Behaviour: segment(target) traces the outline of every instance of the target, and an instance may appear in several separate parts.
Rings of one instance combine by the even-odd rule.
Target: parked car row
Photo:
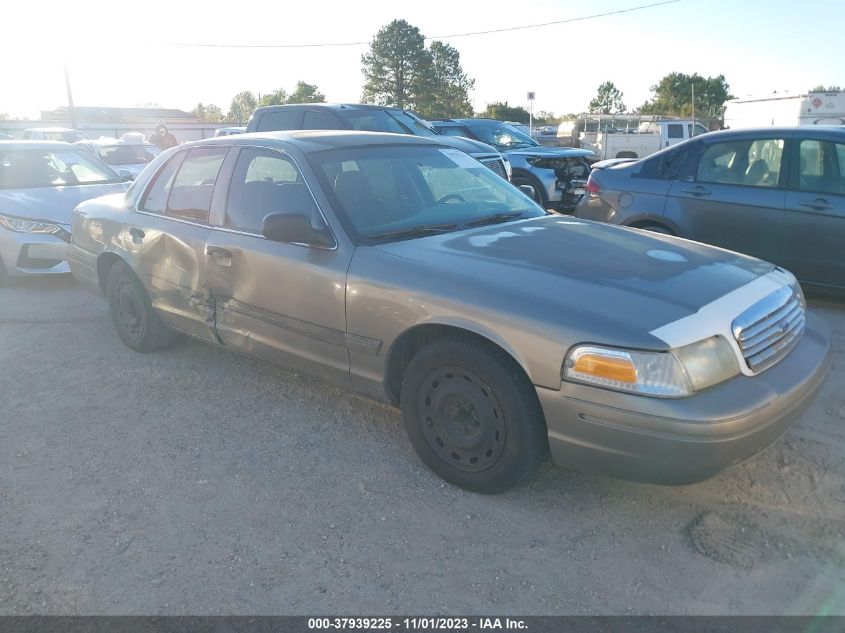
[[[577,217],[656,231],[723,247],[776,263],[792,271],[804,284],[831,289],[845,289],[845,128],[829,126],[805,126],[713,132],[663,151],[641,161],[613,165],[591,172],[586,195],[575,211]]]
[[[539,148],[506,124],[487,120],[440,120],[442,135],[410,112],[380,106],[310,105],[258,108],[243,133],[175,146],[154,156],[130,186],[102,160],[113,146],[145,151],[139,139],[88,144],[0,141],[0,255],[8,275],[66,272],[105,295],[117,334],[128,347],[141,353],[162,349],[183,333],[226,349],[302,370],[348,389],[397,405],[414,449],[428,468],[455,485],[483,493],[499,492],[527,479],[549,448],[556,463],[572,468],[641,481],[681,483],[699,480],[750,456],[776,439],[802,411],[822,383],[831,361],[830,333],[808,310],[797,279],[783,267],[745,255],[658,233],[697,231],[720,213],[729,229],[752,228],[769,249],[778,223],[769,216],[797,205],[829,232],[779,219],[800,240],[816,240],[818,268],[829,268],[845,178],[845,139],[840,129],[708,134],[679,144],[642,161],[605,165],[590,174],[575,218],[549,212],[544,170],[554,174],[555,190],[577,203],[578,192],[559,186],[583,180],[589,168],[589,152]],[[758,224],[742,224],[737,195],[759,213]],[[620,223],[626,218],[645,232],[586,221],[585,217]],[[781,257],[786,237],[782,227],[774,262],[798,263]],[[688,200],[672,210],[672,197]]]

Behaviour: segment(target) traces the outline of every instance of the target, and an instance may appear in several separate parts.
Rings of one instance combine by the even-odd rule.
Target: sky
[[[67,104],[62,65],[68,64],[76,106],[136,106],[149,103],[190,110],[199,102],[216,104],[227,110],[233,94],[246,89],[263,94],[282,87],[290,91],[299,79],[316,84],[331,102],[359,102],[362,87],[361,56],[368,46],[279,49],[204,48],[172,45],[178,43],[249,44],[299,44],[370,41],[381,26],[402,17],[429,37],[568,19],[648,4],[657,0],[603,0],[595,2],[568,0],[477,1],[433,0],[406,2],[371,0],[302,2],[253,0],[242,3],[148,0],[130,12],[126,3],[100,0],[62,1],[4,0],[3,65],[0,89],[0,112],[16,117],[38,118],[39,112]],[[527,107],[527,91],[535,91],[534,109],[563,113],[585,111],[599,84],[609,79],[624,93],[624,102],[632,109],[650,97],[650,86],[672,71],[710,75],[724,74],[735,96],[806,90],[818,84],[845,85],[845,42],[840,34],[845,20],[845,0],[681,0],[675,3],[613,16],[518,31],[444,39],[459,50],[464,71],[476,80],[471,99],[477,112],[494,100]]]

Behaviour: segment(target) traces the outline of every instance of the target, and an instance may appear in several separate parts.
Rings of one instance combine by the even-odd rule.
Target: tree
[[[626,106],[622,100],[623,94],[611,81],[604,81],[598,88],[596,97],[591,100],[589,104],[589,109],[590,113],[599,114],[613,114],[625,112]]]
[[[287,92],[282,88],[279,89],[261,96],[258,105],[264,107],[262,106],[282,105],[288,103],[288,97]]]
[[[828,87],[820,84],[815,87],[811,89],[811,92],[838,92],[842,90],[840,86],[836,85],[832,85]]]
[[[524,108],[520,106],[511,107],[507,102],[496,102],[487,105],[485,110],[481,114],[482,117],[506,121],[510,121],[528,124],[530,116],[528,111]]]
[[[429,48],[431,61],[425,81],[425,90],[415,108],[421,116],[428,118],[443,117],[447,118],[472,116],[473,111],[469,98],[469,91],[474,87],[474,81],[463,72],[460,61],[460,55],[457,49],[450,45],[439,41],[433,41]]]
[[[225,119],[222,109],[213,104],[204,105],[200,102],[191,112],[194,116],[204,122],[218,123],[224,121]]]
[[[692,75],[674,72],[662,78],[658,84],[652,87],[653,97],[638,109],[639,113],[646,114],[688,116],[692,114],[692,87],[695,86],[695,112],[706,115],[713,109],[720,108],[728,100],[733,98],[729,91],[729,85],[723,75],[705,78],[696,73]]]
[[[320,91],[316,85],[307,83],[300,80],[293,91],[285,102],[290,104],[305,103],[321,103],[325,102],[325,95]]]
[[[237,121],[239,125],[247,121],[258,105],[256,97],[251,91],[244,91],[235,95],[231,102],[228,117],[229,121]]]
[[[362,98],[364,102],[414,109],[422,102],[432,61],[430,52],[426,50],[424,38],[420,30],[404,20],[395,20],[378,31],[371,43],[369,51],[362,56],[364,82]]]

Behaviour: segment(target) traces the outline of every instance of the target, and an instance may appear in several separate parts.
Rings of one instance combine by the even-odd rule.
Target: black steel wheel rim
[[[137,294],[131,284],[128,280],[122,280],[118,286],[116,294],[118,318],[119,323],[128,337],[133,340],[140,340],[143,336],[145,323],[144,319],[143,306]]]
[[[461,367],[451,366],[437,369],[429,374],[423,382],[418,405],[421,428],[426,441],[437,456],[452,467],[465,472],[480,472],[493,466],[501,456],[506,438],[506,430],[504,413],[494,391],[473,372]]]

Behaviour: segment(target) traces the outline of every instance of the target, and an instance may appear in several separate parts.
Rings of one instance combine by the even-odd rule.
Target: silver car
[[[146,353],[170,344],[180,332],[214,345],[309,372],[340,386],[400,406],[410,441],[425,464],[449,482],[482,493],[499,492],[527,478],[548,450],[560,465],[621,477],[665,483],[694,482],[748,457],[775,440],[803,410],[824,379],[830,362],[829,334],[822,322],[808,311],[792,274],[756,259],[686,241],[546,213],[524,194],[467,155],[426,138],[364,132],[312,131],[239,135],[190,143],[159,155],[126,193],[83,203],[75,210],[69,259],[75,277],[106,294],[117,333],[129,348]]]
[[[107,194],[126,192],[127,186],[115,172],[87,152],[64,142],[0,141],[0,286],[9,281],[10,277],[45,275],[70,272],[64,257],[70,238],[71,211],[82,201]]]

